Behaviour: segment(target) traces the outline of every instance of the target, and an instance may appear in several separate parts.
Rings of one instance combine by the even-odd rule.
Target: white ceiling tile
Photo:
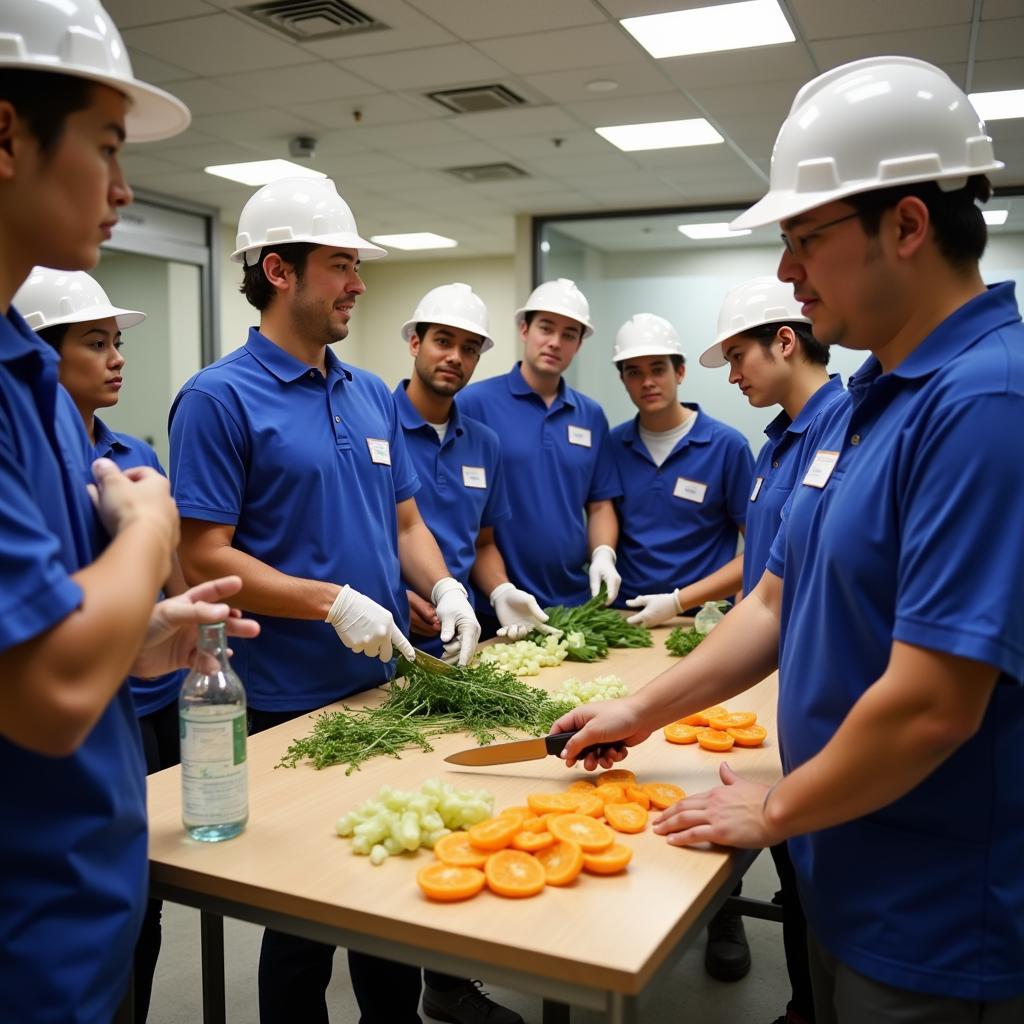
[[[488,139],[497,139],[523,135],[531,135],[539,132],[551,133],[552,138],[579,129],[580,124],[560,107],[550,105],[540,107],[516,108],[486,113],[462,115],[454,119],[462,130],[473,136]]]
[[[518,0],[514,3],[505,3],[498,0],[410,0],[413,6],[463,39],[472,40],[587,25],[607,20],[599,8],[589,0]]]
[[[973,77],[968,91],[993,91],[1024,88],[1024,55],[1008,59],[987,61],[981,59],[973,65]]]
[[[419,121],[431,120],[421,107],[401,96],[382,93],[373,95],[352,97],[340,97],[335,100],[323,100],[298,104],[298,108],[306,118],[328,127],[349,128],[356,130],[368,130],[380,126]]]
[[[975,54],[977,60],[990,60],[1019,57],[1024,51],[1024,17],[1017,17],[982,23],[979,28]],[[1024,87],[1024,82],[1020,82],[1017,87]],[[1024,8],[1018,7],[1018,14]]]
[[[683,147],[669,150],[643,151],[629,154],[631,160],[643,169],[660,172],[666,169],[691,168],[705,168],[712,169],[747,166],[738,154],[728,145],[711,146]]]
[[[774,82],[760,83],[756,89],[752,89],[743,84],[715,87],[707,89],[696,87],[690,90],[691,95],[714,116],[720,118],[733,114],[765,115],[778,118],[777,124],[788,113],[794,97],[806,79],[793,79]]]
[[[348,71],[328,62],[310,60],[300,68],[289,67],[232,74],[211,79],[221,86],[249,97],[255,106],[263,104],[277,106],[299,102],[306,103],[369,94],[375,91],[372,85]]]
[[[602,0],[602,6],[615,18],[637,17],[669,12],[717,5],[730,0]]]
[[[607,141],[589,129],[578,128],[571,132],[563,133],[553,137],[546,134],[508,138],[496,137],[490,140],[491,144],[513,157],[520,157],[527,159],[537,156],[541,157],[554,153],[575,154],[580,156],[618,152]]]
[[[138,78],[143,81],[161,85],[193,77],[192,72],[176,65],[160,60],[128,45],[128,50],[134,74]]]
[[[182,168],[161,174],[142,174],[133,179],[133,184],[154,191],[182,196],[186,198],[204,196],[215,193],[220,196],[226,191],[236,192],[243,202],[255,192],[254,188],[236,183],[232,188],[226,180],[216,178],[199,171]]]
[[[479,42],[478,47],[513,72],[527,74],[560,69],[601,66],[647,59],[643,52],[619,26],[606,24],[537,34],[530,34]]]
[[[791,10],[802,33],[807,39],[816,40],[873,33],[882,34],[911,29],[930,33],[936,26],[968,23],[972,17],[973,0],[857,0],[856,4],[845,0],[789,0]],[[891,47],[878,52],[888,53],[903,52]]]
[[[355,6],[389,27],[384,30],[354,33],[350,35],[304,44],[309,51],[330,60],[340,60],[372,54],[414,49],[458,41],[456,37],[437,23],[401,0],[359,0]]]
[[[259,100],[251,98],[218,84],[215,80],[204,78],[194,78],[174,83],[170,87],[170,91],[188,106],[194,118],[210,114],[232,113],[244,110],[253,110],[262,106]]]
[[[173,14],[169,12],[166,0],[105,0],[103,6],[118,27],[123,32],[126,28],[206,14],[216,13],[216,8],[203,0],[175,0]]]
[[[595,99],[567,104],[566,108],[586,123],[595,127],[613,125],[643,123],[699,117],[699,111],[677,91],[664,91],[657,94],[645,96],[602,99]]]
[[[660,60],[658,64],[674,83],[685,88],[703,88],[732,85],[739,82],[744,84],[797,79],[809,80],[819,73],[801,43],[795,42],[726,52],[694,55]]]
[[[421,48],[394,53],[352,58],[345,61],[344,67],[380,87],[394,91],[415,89],[424,91],[472,82],[487,82],[507,77],[506,69],[469,44],[457,43],[442,46]]]
[[[925,32],[918,30],[898,31],[818,41],[810,44],[814,55],[823,71],[851,61],[867,57],[895,53],[937,63],[966,61],[968,54],[970,25],[958,25],[938,25]]]
[[[628,173],[636,170],[636,162],[617,151],[596,155],[581,156],[556,150],[550,154],[519,161],[522,166],[533,173],[548,175],[561,179],[574,180],[581,172],[597,174]],[[631,158],[639,154],[630,154]]]
[[[226,140],[220,140],[207,144],[198,145],[178,150],[172,150],[167,153],[167,159],[177,165],[201,170],[207,166],[241,162],[268,158],[278,155],[279,143],[276,139],[271,142],[253,143],[242,145]]]
[[[338,182],[356,181],[372,185],[377,175],[387,174],[400,172],[408,168],[408,163],[396,157],[379,153],[348,153],[338,152],[327,158],[316,160],[317,167]]]
[[[194,146],[214,144],[218,141],[217,137],[206,132],[200,130],[192,123],[186,131],[169,139],[145,143],[144,147],[147,155],[168,154],[173,160],[173,154],[186,150]]]
[[[267,108],[258,110],[229,114],[216,114],[195,118],[194,123],[197,129],[219,138],[234,140],[261,140],[280,138],[284,148],[288,138],[294,135],[314,133],[316,126],[313,122],[301,120],[292,114]]]
[[[362,124],[342,134],[359,150],[375,150],[394,151],[409,156],[413,146],[459,144],[467,141],[466,136],[450,125],[448,120],[421,119],[417,122],[376,126]]]
[[[120,156],[120,164],[128,182],[134,186],[143,176],[168,175],[180,171],[180,167],[166,160],[150,154],[145,147],[126,147]]]
[[[448,183],[449,178],[441,172],[424,170],[411,166],[407,166],[403,169],[366,175],[361,178],[360,184],[375,194],[398,195],[412,199],[417,196],[417,189],[430,186],[441,187]]]
[[[1019,17],[1021,9],[1020,0],[983,0],[982,19],[986,20]]]
[[[663,91],[666,86],[666,78],[653,61],[636,61],[632,63],[562,70],[524,76],[529,85],[556,102],[586,101],[601,96],[609,98],[643,95]],[[615,90],[604,93],[598,93],[586,87],[593,81],[613,81],[619,84]]]
[[[441,168],[499,162],[507,160],[507,154],[485,143],[472,141],[455,144],[417,147],[415,153],[409,154],[409,161],[416,166],[428,168]]]
[[[298,47],[237,17],[227,14],[215,14],[209,16],[185,19],[126,30],[124,37],[129,45],[159,59],[184,67],[196,74],[215,75],[300,64],[308,61],[308,54]]]

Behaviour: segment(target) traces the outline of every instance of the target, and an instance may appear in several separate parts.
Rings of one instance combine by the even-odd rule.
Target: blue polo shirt
[[[612,499],[622,494],[611,453],[607,420],[599,405],[561,381],[551,407],[525,382],[518,362],[509,373],[470,385],[458,398],[462,413],[489,425],[500,439],[511,517],[496,526],[495,535],[511,581],[537,598],[542,607],[557,604],[577,605],[591,598],[585,567],[589,559],[585,506],[590,502]]]
[[[821,427],[833,404],[848,400],[839,375],[834,373],[807,401],[794,421],[783,411],[764,429],[768,439],[761,449],[755,462],[744,535],[743,580],[744,593],[750,593],[761,578],[770,553],[772,543],[778,531],[783,509],[795,485],[802,479],[808,463],[814,456]]]
[[[376,375],[345,365],[327,348],[326,378],[251,328],[245,345],[195,375],[186,383],[172,405],[170,419],[172,486],[181,517],[234,526],[233,546],[287,575],[349,585],[391,611],[403,632],[408,629],[408,603],[399,573],[396,504],[413,496],[419,486],[407,454],[392,395]],[[234,667],[246,685],[250,705],[261,711],[296,711],[314,708],[385,682],[391,673],[389,665],[345,648],[330,623],[255,614],[262,628],[259,637],[235,644]]]
[[[979,731],[913,790],[886,807],[843,825],[788,841],[808,920],[824,946],[856,971],[900,988],[971,1000],[1000,1000],[1024,995],[1024,602],[1024,464],[1013,446],[1024,433],[1024,333],[1011,284],[1000,284],[965,304],[936,328],[897,368],[885,374],[872,356],[849,382],[851,403],[834,405],[817,447],[840,454],[824,487],[797,485],[767,567],[784,578],[780,662],[779,728],[784,767],[790,772],[824,748],[859,698],[885,672],[894,640],[979,661],[999,669],[1000,676]]]
[[[131,435],[113,431],[98,417],[94,417],[95,442],[93,449],[93,458],[109,458],[122,469],[140,466],[148,466],[167,476],[154,449],[146,442]],[[129,676],[128,680],[138,717],[142,717],[164,708],[176,700],[187,671],[182,669],[150,679]]]
[[[109,1022],[128,983],[134,945],[144,909],[147,880],[145,773],[140,740],[128,686],[121,687],[80,747],[71,756],[56,758],[32,753],[0,735],[0,772],[6,781],[0,801],[5,835],[0,847],[0,988],[4,1020],[101,1024]],[[0,321],[0,649],[7,651],[53,628],[80,606],[83,592],[71,576],[93,560],[99,531],[84,484],[91,478],[89,444],[79,414],[58,381],[58,355],[13,311]]]
[[[619,425],[611,431],[613,455],[624,493],[615,503],[620,526],[616,565],[622,580],[617,606],[625,608],[625,601],[641,594],[665,593],[704,577],[736,557],[739,528],[745,522],[754,457],[742,433],[702,411],[697,404],[681,403],[698,415],[690,431],[683,436],[661,466],[656,466],[640,436],[638,416]]]

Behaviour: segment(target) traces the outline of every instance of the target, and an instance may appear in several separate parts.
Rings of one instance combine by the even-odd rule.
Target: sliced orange
[[[726,731],[733,739],[736,746],[745,747],[758,747],[763,743],[767,735],[766,729],[758,723],[750,726],[742,728],[730,728]]]
[[[531,815],[530,817],[523,820],[521,827],[521,831],[537,833],[547,831],[547,827],[546,816],[541,816]]]
[[[599,775],[597,784],[600,786],[615,783],[636,783],[636,774],[632,770],[618,768],[605,771]]]
[[[644,784],[643,788],[648,793],[651,804],[656,809],[663,810],[685,797],[685,791],[680,787],[671,783],[654,782]]]
[[[597,796],[601,798],[604,804],[620,802],[625,802],[627,798],[625,792],[626,787],[625,784],[607,783],[598,786],[595,792]]]
[[[734,738],[727,733],[719,730],[709,728],[704,730],[698,738],[699,745],[704,749],[715,752],[725,752],[731,749],[734,744]]]
[[[744,711],[727,713],[719,716],[709,717],[708,722],[709,727],[724,732],[730,728],[746,728],[753,725],[758,720],[755,712]]]
[[[614,840],[614,835],[604,823],[586,815],[575,813],[553,817],[549,822],[549,830],[556,839],[576,842],[584,851],[596,851],[611,845]]]
[[[513,849],[530,853],[534,853],[555,843],[555,837],[547,830],[538,832],[522,831],[513,836],[511,845]]]
[[[472,845],[466,832],[462,831],[448,833],[437,841],[434,846],[434,852],[437,859],[454,866],[482,868],[491,854]]]
[[[596,789],[587,794],[581,791],[577,791],[572,795],[580,797],[574,812],[596,818],[603,816],[604,805],[604,801],[602,797],[598,795]]]
[[[606,806],[606,817],[609,826],[617,831],[625,833],[638,833],[643,831],[646,827],[648,816],[647,810],[637,803],[620,803]]]
[[[574,780],[567,788],[570,791],[592,791],[595,787],[595,783],[588,779],[581,779]]]
[[[467,832],[470,843],[479,849],[491,851],[503,849],[510,844],[515,834],[521,831],[522,822],[518,815],[507,815],[489,819],[474,825]]]
[[[700,712],[684,717],[678,721],[682,724],[697,726],[708,726],[710,718],[719,716],[727,713],[726,708],[719,706],[714,706]]]
[[[529,806],[536,814],[541,815],[549,813],[566,813],[574,811],[579,799],[575,794],[560,792],[543,792],[528,795],[527,799]]]
[[[666,726],[663,730],[666,740],[672,743],[681,744],[691,744],[696,742],[700,734],[706,726],[691,725],[681,721]]]
[[[650,797],[643,786],[639,785],[627,785],[626,790],[626,794],[627,802],[632,802],[640,804],[645,810],[649,809],[651,804]]]
[[[468,899],[478,894],[484,886],[486,879],[484,872],[477,868],[452,865],[438,860],[426,865],[417,872],[417,882],[426,896],[432,900],[450,902]]]
[[[583,867],[585,871],[595,874],[606,875],[616,874],[625,869],[632,857],[632,850],[623,844],[616,842],[611,846],[601,851],[583,854]]]
[[[547,885],[560,886],[569,884],[579,875],[584,865],[584,853],[578,843],[560,839],[555,844],[537,852],[534,857],[543,868]]]
[[[517,816],[522,821],[535,816],[534,812],[528,806],[511,806],[498,812],[494,817]]]
[[[542,891],[546,883],[546,875],[543,865],[532,855],[521,851],[511,850],[503,850],[490,857],[484,870],[488,887],[498,895],[513,898],[522,898],[532,896]]]

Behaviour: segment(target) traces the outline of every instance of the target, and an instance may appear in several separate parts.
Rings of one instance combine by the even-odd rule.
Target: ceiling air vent
[[[529,176],[527,172],[510,163],[501,163],[471,165],[459,167],[447,168],[444,171],[468,183],[488,183],[512,180]]]
[[[435,91],[425,94],[429,98],[452,112],[461,114],[489,112],[527,104],[525,99],[503,85],[497,84],[479,86]]]
[[[240,13],[298,42],[326,39],[389,28],[390,27],[343,0],[272,0],[239,8]]]

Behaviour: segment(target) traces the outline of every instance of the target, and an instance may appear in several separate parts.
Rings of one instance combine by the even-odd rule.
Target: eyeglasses
[[[849,220],[860,216],[859,212],[855,212],[829,222],[819,225],[804,235],[791,237],[782,232],[780,236],[787,253],[791,255],[801,255],[805,254],[807,243],[825,230]]]

